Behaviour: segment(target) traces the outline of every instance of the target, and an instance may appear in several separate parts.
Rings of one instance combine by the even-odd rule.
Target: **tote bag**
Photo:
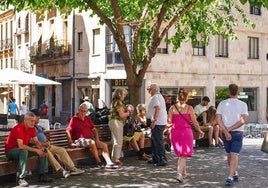
[[[261,148],[261,152],[262,150],[263,152],[268,154],[268,132],[266,132],[264,138]]]

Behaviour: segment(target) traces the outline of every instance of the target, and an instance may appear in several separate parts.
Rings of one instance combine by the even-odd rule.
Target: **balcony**
[[[0,43],[0,51],[4,51],[13,50],[12,40],[10,39],[4,39],[6,40],[1,40]]]
[[[17,30],[16,34],[18,35],[25,34],[29,33],[29,28],[27,27],[23,28],[17,28],[16,32]]]
[[[44,63],[48,64],[53,65],[51,64],[56,64],[60,63],[61,64],[65,64],[69,62],[70,60],[70,45],[66,42],[68,41],[57,41],[53,42],[49,42],[48,44],[40,46],[41,45],[37,45],[31,48],[30,62],[37,65],[46,64]],[[42,48],[43,46],[44,50]]]

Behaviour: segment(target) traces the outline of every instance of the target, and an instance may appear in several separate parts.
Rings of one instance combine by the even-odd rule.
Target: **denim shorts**
[[[235,154],[239,154],[242,148],[243,142],[243,132],[239,131],[231,131],[230,133],[232,137],[232,139],[227,141],[225,136],[223,133],[223,140],[226,153],[231,154],[229,153]]]

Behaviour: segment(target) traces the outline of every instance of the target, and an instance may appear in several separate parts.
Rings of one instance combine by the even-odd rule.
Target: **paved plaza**
[[[143,161],[137,160],[136,155],[127,156],[122,159],[124,165],[118,169],[114,170],[106,169],[99,169],[91,165],[85,165],[85,163],[80,163],[79,166],[87,171],[83,175],[77,176],[72,176],[66,179],[54,176],[54,182],[50,184],[38,184],[36,175],[28,176],[28,181],[31,188],[42,187],[48,188],[53,187],[62,188],[66,187],[73,188],[82,188],[86,187],[95,188],[135,188],[139,187],[146,188],[193,187],[209,187],[213,188],[220,187],[225,187],[225,181],[228,171],[226,163],[226,158],[224,149],[216,148],[203,148],[195,148],[195,152],[193,157],[187,161],[189,175],[185,183],[181,184],[176,179],[177,158],[173,152],[167,154],[169,161],[168,165],[164,167],[155,167]],[[244,141],[244,146],[240,158],[239,169],[240,181],[234,184],[233,187],[242,188],[251,188],[256,187],[261,188],[268,187],[267,173],[268,171],[268,155],[260,151],[260,147],[262,142],[262,138],[246,138]],[[16,187],[16,183],[6,179],[1,179],[0,187]]]

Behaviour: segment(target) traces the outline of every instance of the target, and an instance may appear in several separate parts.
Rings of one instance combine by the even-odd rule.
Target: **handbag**
[[[131,119],[133,118],[128,117],[125,124],[124,123],[123,131],[123,135],[125,136],[132,137],[134,135],[135,129],[135,122]]]
[[[268,132],[266,132],[264,138],[263,142],[261,146],[261,151],[263,151],[263,152],[268,154]]]

